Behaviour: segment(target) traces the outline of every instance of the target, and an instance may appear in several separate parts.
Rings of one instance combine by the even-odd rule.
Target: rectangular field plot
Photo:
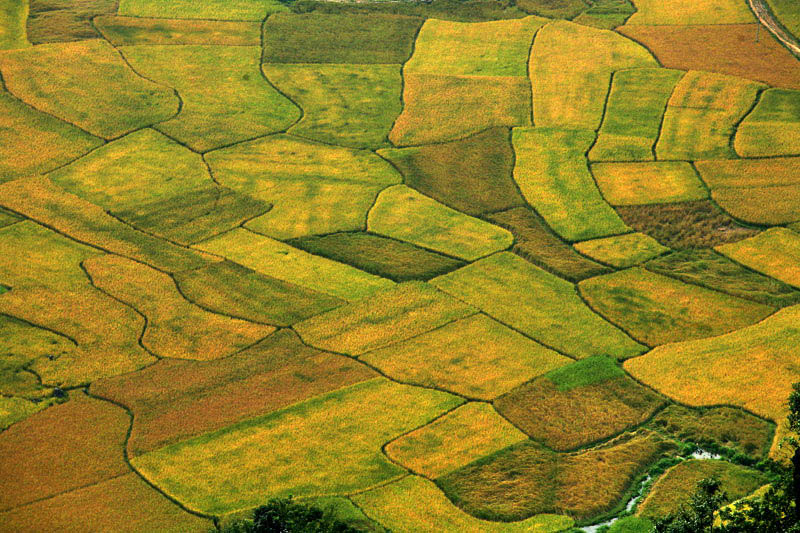
[[[394,283],[389,280],[363,272],[347,265],[312,255],[268,237],[240,228],[232,231],[199,244],[198,248],[224,257],[256,271],[281,280],[347,301],[357,300],[370,295],[381,288],[391,287]]]
[[[782,419],[786,400],[793,384],[800,377],[792,349],[800,339],[797,326],[800,315],[800,305],[785,308],[759,323],[718,337],[671,344],[657,348],[643,356],[626,362],[625,367],[636,379],[685,404],[699,406],[728,404],[743,407],[761,416],[775,420]]]
[[[0,68],[7,90],[33,107],[73,124],[99,137],[111,139],[140,128],[171,118],[178,110],[179,102],[173,91],[140,77],[130,69],[112,46],[103,40],[50,44],[2,54],[0,58]]]
[[[354,355],[358,355],[427,332],[476,313],[476,309],[424,283],[418,282],[408,282],[378,293],[366,299],[311,318],[298,324],[294,328],[305,342],[322,349]]]
[[[379,523],[395,531],[410,531],[423,526],[428,530],[446,533],[476,533],[480,532],[497,533],[514,533],[521,532],[554,533],[568,529],[574,523],[569,517],[555,514],[539,514],[523,521],[510,523],[481,520],[467,514],[453,505],[434,483],[417,476],[408,476],[400,480],[353,496],[352,498],[365,513]]]
[[[587,130],[566,130],[546,128],[518,129],[513,130],[513,144],[516,154],[514,177],[526,199],[542,216],[551,228],[564,239],[571,241],[581,240],[629,232],[628,228],[601,195],[592,177],[584,154],[594,140],[594,133]]]
[[[405,471],[390,462],[381,453],[381,445],[394,437],[426,423],[440,414],[459,405],[461,400],[447,394],[396,384],[382,378],[376,378],[292,406],[277,412],[253,419],[136,457],[133,464],[168,493],[191,508],[211,513],[220,513],[256,506],[270,497],[287,495],[304,496],[339,494],[366,488],[402,475]],[[232,489],[220,495],[216,488],[222,484]],[[350,439],[356,433],[360,438]]]
[[[597,163],[591,166],[591,170],[604,197],[611,205],[637,205],[702,200],[708,198],[708,192],[689,163],[677,161],[660,161],[658,162],[626,163]]]
[[[657,140],[662,119],[667,103],[673,90],[683,73],[675,70],[648,68],[621,70],[613,74],[611,87],[602,124],[598,133],[597,141],[588,154],[591,161],[647,161],[655,159],[654,146]]]
[[[128,444],[129,452],[135,456],[257,416],[280,409],[315,396],[376,377],[376,373],[346,357],[326,353],[304,346],[293,332],[283,330],[247,349],[230,357],[208,362],[164,360],[141,371],[99,381],[92,385],[92,393],[124,405],[132,411],[135,421]]]
[[[513,241],[511,233],[504,229],[454,210],[427,197],[404,185],[396,185],[380,193],[368,216],[367,227],[369,231],[404,241],[458,258],[470,261],[510,247]]]
[[[565,21],[557,21],[544,26],[536,36],[530,59],[530,74],[533,86],[534,123],[538,127],[551,127],[585,129],[593,130],[598,128],[603,117],[604,105],[609,89],[612,72],[623,69],[657,67],[657,63],[647,50],[636,43],[611,31],[596,29]]]
[[[482,314],[478,314],[453,322],[442,327],[407,340],[361,355],[360,359],[389,376],[400,381],[444,390],[476,399],[490,400],[535,377],[569,362],[568,358],[544,347]]]
[[[404,176],[404,184],[456,210],[474,216],[524,205],[524,200],[520,194],[512,177],[514,158],[508,127],[491,128],[461,140],[424,146],[382,150],[378,153],[392,162]]]
[[[576,250],[596,261],[617,268],[625,268],[639,264],[663,254],[670,249],[660,244],[653,238],[641,233],[632,233],[623,235],[580,242],[574,245]]]
[[[498,414],[489,403],[471,402],[462,406],[427,425],[420,428],[389,443],[385,448],[387,456],[411,470],[428,478],[435,478],[497,451],[517,443],[527,440],[527,436]]]
[[[205,0],[202,4],[189,0],[120,0],[118,14],[138,17],[239,20],[261,21],[269,14],[289,11],[288,7],[277,0]]]
[[[594,356],[558,369],[521,386],[496,400],[494,404],[500,414],[535,440],[557,451],[571,450],[612,436],[647,420],[665,402],[661,397],[630,379],[611,358],[600,356]]]
[[[454,272],[434,279],[431,283],[462,300],[478,307],[491,317],[520,331],[545,345],[556,349],[573,357],[582,358],[592,355],[605,354],[621,359],[643,353],[645,348],[631,339],[627,335],[592,312],[580,299],[573,285],[545,271],[510,253],[500,253],[481,260]]]
[[[648,270],[689,283],[702,286],[739,297],[775,307],[782,307],[800,303],[800,291],[782,282],[749,269],[719,253],[705,249],[683,250],[650,261],[645,266]]]
[[[763,84],[731,76],[697,71],[688,71],[678,83],[668,103],[660,136],[656,146],[657,159],[668,160],[725,159],[736,157],[730,142],[735,132],[735,126],[751,108],[760,90],[766,88]]]
[[[527,76],[527,66],[528,56],[535,32],[548,21],[542,18],[532,16],[521,19],[469,23],[432,19],[428,19],[422,27],[416,40],[413,55],[404,67],[404,73],[423,73],[445,75],[506,76]]]
[[[712,198],[726,211],[738,219],[754,224],[775,225],[800,221],[800,157],[778,158],[719,161],[702,161],[697,163],[697,168],[706,184],[710,187]]]
[[[304,113],[300,121],[289,129],[290,133],[320,141],[358,148],[372,148],[386,145],[388,134],[402,106],[401,98],[402,84],[400,65],[342,65],[320,64],[263,64],[263,70],[269,81],[301,107]]]
[[[94,24],[106,39],[116,46],[143,45],[218,45],[241,46],[260,46],[261,27],[259,22],[195,20],[131,17],[106,15],[94,18]]]
[[[155,127],[184,143],[194,150],[202,152],[247,139],[281,131],[293,124],[302,115],[298,108],[263,79],[260,72],[260,47],[182,46],[141,46],[123,47],[122,53],[135,69],[143,75],[178,91],[182,99],[181,111],[177,116]]]
[[[444,142],[461,138],[492,127],[527,126],[531,124],[531,88],[529,78],[522,76],[497,77],[493,76],[447,76],[430,74],[408,73],[404,75],[405,85],[403,98],[405,105],[389,136],[392,143],[398,146],[406,146]]]
[[[747,267],[793,286],[800,287],[800,233],[784,228],[772,228],[751,238],[716,247],[716,250]]]
[[[579,290],[593,308],[604,317],[618,325],[638,340],[651,346],[720,335],[757,322],[773,312],[774,308],[686,283],[638,268],[627,270],[586,280],[579,284]]]
[[[118,0],[33,0],[24,2],[29,8],[26,27],[28,39],[35,45],[46,43],[67,42],[98,38],[99,35],[92,23],[92,18],[96,16],[116,12],[118,4]],[[12,0],[11,4],[20,2]]]
[[[394,15],[374,14],[355,16],[344,14],[323,14],[319,13],[287,14],[270,16],[264,25],[263,38],[263,63],[322,63],[353,64],[401,64],[408,60],[412,52],[414,40],[423,22],[420,18]]]
[[[664,25],[730,24],[754,22],[754,16],[748,8],[747,3],[734,0],[635,0],[637,11],[628,21],[628,25],[641,24]]]
[[[738,126],[734,144],[735,151],[743,157],[764,157],[786,155],[800,155],[800,91],[794,90],[768,89],[762,93],[759,101],[755,108]]]

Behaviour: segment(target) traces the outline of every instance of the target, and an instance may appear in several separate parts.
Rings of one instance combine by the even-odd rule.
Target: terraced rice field
[[[781,459],[787,396],[800,375],[796,349],[800,336],[800,62],[765,29],[741,0],[477,0],[470,2],[328,2],[313,0],[0,0],[0,533],[50,531],[217,532],[271,498],[290,496],[325,508],[364,532],[574,533],[632,510],[611,532],[653,533],[653,521],[684,503],[698,480],[715,474],[732,497],[746,497],[769,480],[761,459]],[[693,459],[685,454],[689,443],[723,451],[723,460]],[[784,0],[769,0],[788,28],[797,22]],[[647,493],[628,508],[641,485]]]

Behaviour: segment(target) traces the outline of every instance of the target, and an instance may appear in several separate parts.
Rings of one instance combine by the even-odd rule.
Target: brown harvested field
[[[287,326],[304,319],[345,304],[343,300],[271,277],[230,261],[221,261],[196,270],[186,271],[175,274],[174,278],[181,292],[191,301],[209,310],[256,322],[280,326]]]
[[[403,175],[405,184],[452,208],[474,216],[521,206],[525,203],[513,179],[514,156],[510,141],[510,130],[504,127],[494,127],[461,140],[441,144],[407,148],[381,150],[380,154],[393,162]]]
[[[283,329],[254,346],[234,356],[207,362],[164,360],[141,371],[100,381],[92,385],[92,393],[128,406],[134,414],[134,425],[128,445],[131,455],[136,456],[176,442],[270,412],[320,394],[375,377],[375,372],[349,358],[323,352],[303,345],[293,332]]]
[[[684,441],[694,442],[702,445],[712,443],[729,448],[754,457],[764,457],[769,451],[775,429],[775,425],[741,409],[729,407],[701,408],[691,408],[679,405],[671,405],[655,416],[649,425],[657,430]]]
[[[89,244],[120,255],[140,261],[166,271],[175,272],[205,266],[213,259],[207,254],[178,246],[138,231],[110,216],[101,208],[63,190],[46,177],[38,176],[16,180],[0,185],[0,205],[14,212],[20,213],[33,220],[68,236],[80,242]]]
[[[756,235],[759,231],[741,225],[711,202],[706,200],[687,202],[630,206],[620,206],[615,209],[625,223],[638,231],[649,235],[665,246],[677,249],[698,248],[706,248],[737,241]]]
[[[109,255],[87,259],[83,264],[95,285],[136,309],[148,318],[142,343],[155,353],[163,357],[170,357],[208,360],[226,356],[250,345],[275,331],[274,327],[250,322],[209,312],[185,300],[169,275],[122,257]]]
[[[0,477],[3,481],[3,489],[0,493],[0,510],[5,510],[128,473],[129,469],[124,461],[123,448],[130,419],[124,410],[109,403],[89,398],[76,390],[69,402],[44,410],[12,426],[0,434]]]
[[[575,454],[557,454],[529,441],[508,448],[441,477],[436,481],[454,503],[468,513],[479,518],[508,521],[519,520],[541,513],[564,513],[578,520],[591,517],[622,504],[621,498],[634,482],[649,466],[674,449],[674,445],[649,432],[641,432],[635,435],[626,435],[602,447]]]
[[[584,257],[556,236],[539,215],[529,207],[519,207],[485,216],[489,221],[512,232],[515,241],[512,251],[534,264],[558,276],[573,282],[611,272],[609,268]]]
[[[198,45],[259,46],[261,35],[260,24],[256,21],[234,21],[167,19],[105,15],[94,18],[94,24],[103,36],[116,46],[152,44]]]
[[[147,531],[155,531],[167,533],[202,533],[213,530],[213,524],[208,520],[189,514],[154,490],[135,473],[130,473],[100,483],[79,489],[0,514],[0,520],[3,530],[19,533],[86,531],[125,533],[139,533]]]
[[[664,67],[685,70],[701,70],[737,76],[767,83],[775,87],[790,88],[800,88],[800,70],[797,66],[797,59],[768,32],[761,28],[759,35],[759,43],[755,41],[757,24],[722,24],[718,25],[660,25],[656,26],[638,25],[627,25],[617,28],[618,32],[646,46],[658,59]]]

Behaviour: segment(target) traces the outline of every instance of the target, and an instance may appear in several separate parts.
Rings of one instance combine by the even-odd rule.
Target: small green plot
[[[618,268],[625,268],[639,264],[665,253],[670,249],[663,246],[650,236],[640,233],[632,233],[623,235],[580,242],[574,245],[579,252],[599,262]]]
[[[759,102],[750,114],[738,125],[734,145],[736,152],[742,157],[764,157],[786,155],[800,155],[800,91],[796,90],[776,89],[768,89],[762,93]]]
[[[562,393],[575,388],[601,383],[608,380],[625,376],[625,372],[610,358],[601,356],[593,356],[549,372],[544,376],[554,384]]]

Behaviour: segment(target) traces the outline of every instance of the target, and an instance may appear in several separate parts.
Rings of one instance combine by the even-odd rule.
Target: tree
[[[693,495],[687,505],[682,505],[678,511],[656,521],[655,526],[655,533],[710,533],[714,531],[713,524],[716,511],[728,501],[727,495],[721,489],[720,481],[713,478],[701,480],[698,484],[697,490]]]
[[[336,518],[332,511],[324,511],[316,507],[297,502],[290,498],[274,498],[266,504],[255,509],[252,520],[241,520],[228,525],[222,529],[223,533],[359,533],[359,530]]]

